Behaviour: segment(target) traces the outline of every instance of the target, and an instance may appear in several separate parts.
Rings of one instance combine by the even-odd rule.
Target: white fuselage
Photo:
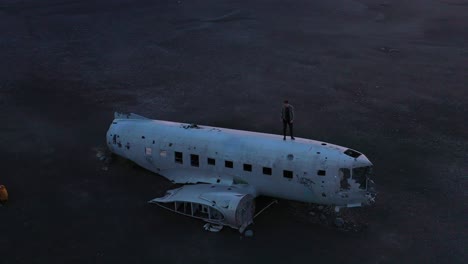
[[[371,169],[372,164],[364,155],[337,145],[301,138],[284,141],[282,136],[277,135],[205,126],[192,126],[180,123],[147,119],[130,113],[130,115],[117,115],[107,133],[107,143],[111,152],[129,159],[147,169],[159,174],[176,183],[208,183],[225,185],[244,184],[253,189],[256,196],[262,195],[298,201],[341,206],[360,206],[370,201],[367,185],[369,171],[361,168]],[[358,157],[345,154],[345,150],[357,153]]]

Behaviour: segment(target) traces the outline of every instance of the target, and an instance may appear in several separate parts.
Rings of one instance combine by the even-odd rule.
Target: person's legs
[[[286,138],[286,129],[287,123],[284,119],[283,122],[283,137],[284,135],[283,140],[287,139]]]
[[[293,139],[295,139],[293,135],[293,123],[289,122],[289,126],[291,139],[295,140]]]

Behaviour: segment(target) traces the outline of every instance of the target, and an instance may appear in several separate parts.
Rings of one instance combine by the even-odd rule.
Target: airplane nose
[[[376,186],[373,180],[372,181],[373,173],[373,165],[371,161],[364,155],[362,155],[357,158],[354,161],[353,167],[356,168],[366,168],[365,173],[365,180],[363,179],[365,181],[366,187],[365,197],[367,201],[365,203],[369,205],[375,204],[375,200],[377,195]]]
[[[373,166],[372,162],[364,155],[360,155],[359,157],[355,159],[355,162],[354,167],[358,167]]]

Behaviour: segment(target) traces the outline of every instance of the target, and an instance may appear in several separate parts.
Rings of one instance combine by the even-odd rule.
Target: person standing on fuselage
[[[286,130],[288,125],[289,127],[290,135],[292,140],[294,140],[295,139],[293,135],[293,128],[294,114],[294,110],[293,106],[289,104],[288,100],[285,100],[281,111],[281,118],[283,122],[283,136],[284,134],[283,140],[286,140]]]

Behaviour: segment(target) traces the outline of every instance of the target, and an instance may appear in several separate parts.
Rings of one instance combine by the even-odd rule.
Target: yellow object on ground
[[[8,200],[8,193],[6,187],[4,185],[0,185],[0,203],[6,203]]]

